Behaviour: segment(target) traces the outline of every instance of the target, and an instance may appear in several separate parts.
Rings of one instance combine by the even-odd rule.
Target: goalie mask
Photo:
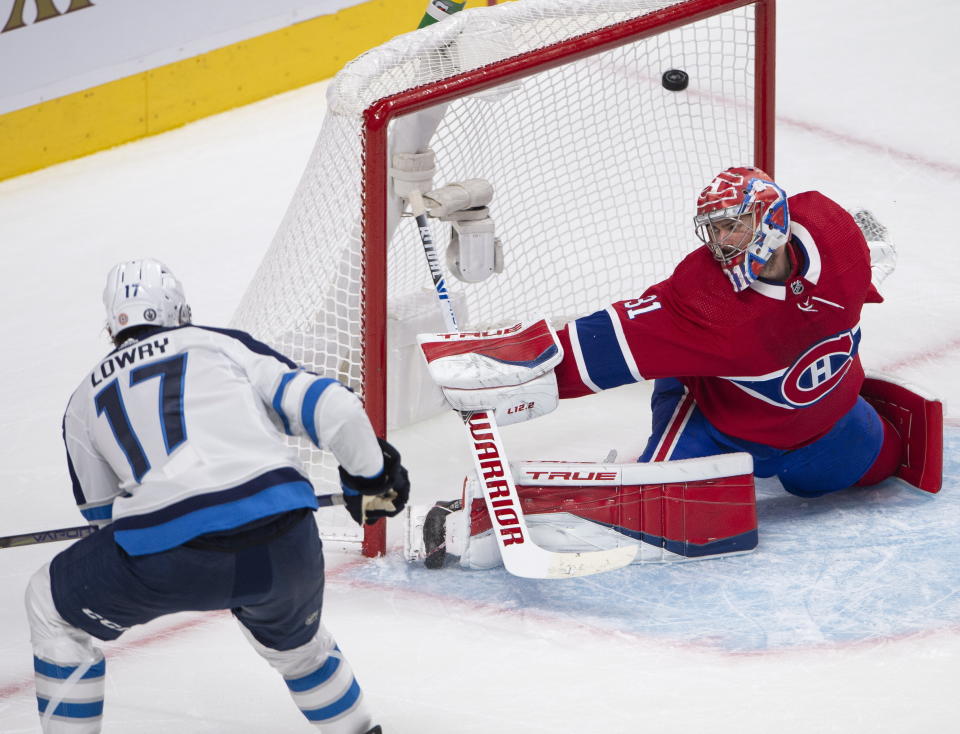
[[[116,265],[109,271],[103,294],[103,300],[106,311],[108,332],[114,340],[121,331],[137,326],[151,325],[158,326],[178,326],[190,323],[190,308],[187,304],[182,286],[170,270],[160,262],[152,259],[143,259],[122,262]]]
[[[749,167],[734,167],[721,172],[699,195],[694,221],[698,238],[710,249],[737,293],[745,290],[758,279],[763,268],[777,250],[785,244],[789,237],[789,214],[786,193],[761,169]]]

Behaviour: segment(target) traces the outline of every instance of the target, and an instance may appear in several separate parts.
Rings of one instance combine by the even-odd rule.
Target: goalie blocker
[[[748,454],[741,453],[656,463],[606,464],[547,462],[523,462],[512,467],[522,508],[534,543],[550,551],[581,553],[640,544],[634,563],[685,561],[749,552],[757,547],[758,537],[752,461]],[[424,560],[430,568],[442,567],[446,553],[459,556],[462,568],[487,569],[502,565],[491,519],[476,478],[466,478],[462,499],[438,503],[432,508],[408,508],[405,550],[408,560]]]

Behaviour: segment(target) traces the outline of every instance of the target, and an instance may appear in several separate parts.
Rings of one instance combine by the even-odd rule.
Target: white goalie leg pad
[[[549,462],[521,462],[511,466],[532,539],[538,546],[554,552],[582,553],[641,544],[634,563],[655,563],[699,560],[748,552],[757,546],[757,525],[752,461],[748,454],[737,453],[703,458],[642,464],[605,464]],[[465,496],[465,512],[471,515],[464,545],[460,550],[461,566],[472,569],[485,569],[500,566],[499,548],[482,504],[466,500],[480,490],[478,480],[470,479]],[[457,553],[448,542],[448,552]]]
[[[53,602],[48,563],[31,577],[25,596],[25,602],[33,649],[36,690],[43,734],[98,734],[101,730],[105,683],[105,661],[102,652],[94,646],[93,639],[88,633],[74,627],[61,617]]]
[[[546,550],[565,553],[586,553],[614,548],[636,546],[639,541],[613,529],[568,512],[551,512],[539,514],[526,514],[526,520],[532,541]],[[470,510],[451,514],[447,521],[447,552],[460,557],[460,567],[470,570],[489,570],[503,565],[498,544],[491,528],[472,535]],[[634,563],[643,563],[691,560],[660,547],[641,541],[641,546]],[[480,489],[479,482],[474,478],[468,478],[469,494],[476,496]],[[608,485],[611,493],[607,501],[612,501],[620,485]],[[518,490],[522,495],[531,488],[518,486]]]
[[[369,730],[373,724],[372,717],[364,701],[363,694],[348,662],[338,648],[333,637],[321,623],[315,637],[304,645],[290,650],[274,650],[257,641],[246,627],[241,624],[241,629],[256,651],[281,674],[297,706],[308,720],[325,734],[360,734]]]

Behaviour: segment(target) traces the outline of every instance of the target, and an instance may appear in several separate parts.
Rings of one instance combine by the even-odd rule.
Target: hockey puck
[[[678,69],[670,69],[663,73],[662,78],[662,86],[666,89],[672,91],[681,91],[687,88],[689,81],[689,77],[687,73]]]

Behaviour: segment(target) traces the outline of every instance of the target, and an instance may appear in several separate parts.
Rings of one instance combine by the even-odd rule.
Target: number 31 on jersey
[[[636,300],[624,301],[624,307],[628,318],[633,319],[639,315],[657,310],[661,308],[661,304],[658,300],[658,295],[649,295]]]

